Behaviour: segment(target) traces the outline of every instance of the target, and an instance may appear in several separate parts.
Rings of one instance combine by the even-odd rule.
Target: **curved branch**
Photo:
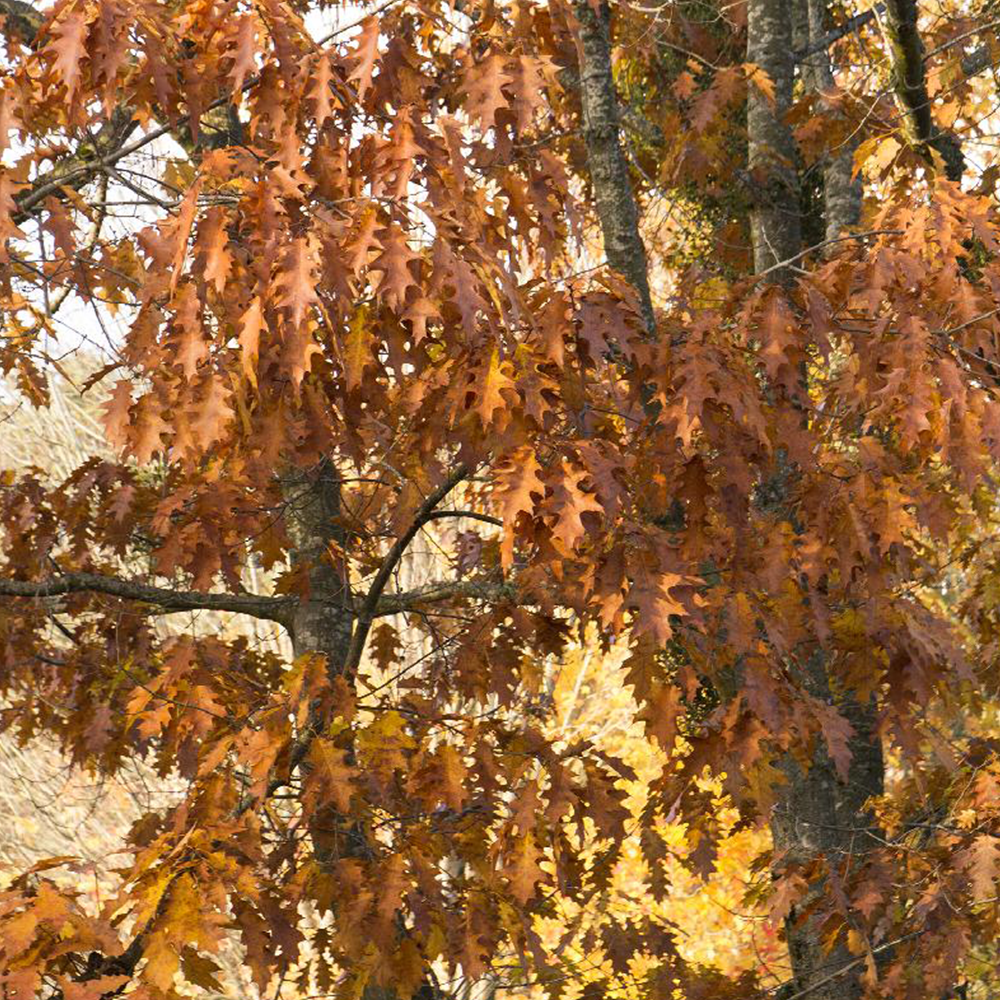
[[[859,30],[876,19],[877,15],[884,11],[884,3],[878,3],[873,8],[853,16],[840,25],[832,29],[824,35],[794,53],[794,62],[801,63],[812,55],[825,51],[837,41],[849,34]]]
[[[446,479],[443,483],[428,496],[418,510],[411,525],[396,541],[390,549],[376,575],[359,610],[354,631],[345,661],[344,671],[349,677],[357,670],[371,624],[376,616],[379,600],[391,575],[409,544],[423,526],[431,520],[437,506],[469,473],[468,467],[461,463]]]
[[[448,510],[444,511],[436,511],[430,514],[426,519],[427,521],[448,518],[462,518],[480,521],[494,526],[503,527],[503,521],[499,518],[477,512],[464,510]]]
[[[41,581],[27,581],[0,579],[0,596],[19,598],[43,598],[75,593],[103,594],[156,606],[164,613],[199,610],[232,612],[284,624],[296,599],[291,597],[272,597],[247,594],[234,594],[176,590],[144,584],[116,577],[90,573],[71,572]]]

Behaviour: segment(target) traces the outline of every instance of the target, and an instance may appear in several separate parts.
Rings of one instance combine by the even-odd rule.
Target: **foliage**
[[[56,482],[42,468],[5,472],[0,493],[0,681],[3,728],[24,743],[51,736],[74,764],[113,779],[138,758],[184,782],[179,804],[146,812],[127,834],[115,892],[96,909],[53,874],[70,859],[45,860],[14,878],[0,899],[0,980],[8,996],[168,998],[218,988],[216,955],[235,935],[255,986],[350,998],[449,994],[492,975],[548,991],[750,996],[761,984],[707,970],[681,944],[667,878],[711,877],[724,844],[747,866],[748,904],[819,921],[827,948],[843,942],[883,996],[939,997],[996,937],[1000,836],[1000,761],[989,721],[997,678],[993,474],[1000,455],[998,222],[990,192],[945,180],[928,152],[893,134],[891,104],[876,102],[857,161],[872,180],[863,235],[808,263],[787,286],[750,278],[744,245],[717,261],[699,253],[648,331],[630,286],[606,268],[577,266],[595,231],[578,131],[576,22],[569,6],[400,0],[317,42],[308,7],[275,0],[60,0],[31,39],[11,37],[0,99],[3,369],[35,403],[47,400],[57,297],[64,292],[123,330],[112,360],[92,381],[108,386],[105,424],[115,457],[93,457]],[[680,29],[697,55],[670,80],[659,172],[639,192],[704,190],[712,212],[739,177],[733,111],[768,75],[742,59],[739,7],[709,33],[628,14],[632,58],[650,66]],[[851,779],[853,725],[838,708],[842,694],[877,699],[878,730],[895,770],[855,853],[750,859],[785,782],[785,764],[828,760],[842,783]],[[648,742],[644,756],[559,730],[546,670],[580,643],[628,646],[623,672]],[[158,614],[218,610],[282,625],[295,654],[217,629],[159,629]],[[409,586],[399,575],[405,552],[429,525],[462,525],[447,574]],[[596,917],[619,864],[638,844],[644,868],[634,884],[652,903]],[[951,125],[984,100],[967,79],[946,85],[951,49],[930,78]],[[804,158],[819,154],[826,112],[813,108],[796,127]],[[601,974],[573,979],[567,959],[594,955]],[[947,601],[947,571],[963,567],[963,601]],[[831,686],[818,690],[810,665],[823,658]],[[713,236],[739,244],[742,219]],[[822,871],[831,891],[808,895]]]

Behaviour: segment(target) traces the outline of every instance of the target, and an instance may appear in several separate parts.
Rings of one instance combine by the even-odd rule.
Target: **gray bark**
[[[404,551],[423,525],[433,519],[437,506],[469,472],[459,465],[442,484],[428,495],[409,528],[393,544],[360,605],[355,607],[346,561],[334,554],[348,550],[352,539],[342,519],[341,480],[334,463],[325,460],[314,469],[289,473],[282,484],[285,497],[285,517],[293,545],[290,560],[306,572],[309,592],[295,607],[290,623],[295,657],[315,652],[324,655],[330,679],[343,678],[353,683],[368,632],[384,588]],[[316,811],[309,821],[313,854],[320,865],[330,865],[345,857],[369,858],[383,849],[370,840],[363,825],[347,818],[331,803]],[[298,747],[293,753],[293,763],[302,764],[311,742],[329,721],[311,713],[307,733],[301,734]],[[394,986],[381,986],[368,981],[362,992],[362,1000],[404,1000]],[[429,973],[414,995],[421,1000],[434,1000],[439,996]],[[397,915],[400,932],[407,933],[402,918]],[[349,760],[354,748],[348,748]]]
[[[345,547],[346,537],[341,522],[340,479],[332,463],[325,461],[311,471],[290,473],[283,484],[286,501],[285,517],[293,545],[291,556],[293,565],[306,568],[309,592],[295,607],[290,624],[294,656],[316,651],[326,656],[328,672],[332,678],[343,672],[350,646],[354,617],[349,581],[344,567],[335,565],[330,551]]]
[[[875,842],[868,836],[872,820],[864,807],[866,800],[881,792],[883,770],[881,746],[876,732],[874,708],[832,692],[825,653],[819,648],[801,668],[800,685],[814,697],[836,705],[856,729],[851,745],[853,755],[847,782],[841,782],[821,739],[806,767],[789,753],[778,764],[786,779],[771,819],[774,849],[782,864],[807,867],[816,861],[843,872],[848,858]],[[789,282],[791,271],[774,266],[801,253],[798,187],[794,141],[784,117],[791,103],[793,75],[793,24],[798,23],[799,46],[822,33],[822,0],[803,0],[797,16],[790,0],[748,0],[748,60],[763,69],[775,84],[775,103],[752,85],[748,97],[749,169],[767,195],[752,211],[751,225],[756,273],[768,272],[769,281]],[[806,898],[787,918],[785,930],[792,970],[791,995],[808,994],[812,1000],[855,1000],[862,995],[861,967],[841,942],[828,953],[823,948],[820,918],[802,911],[828,893],[827,878],[819,877],[810,885]],[[855,204],[837,185],[842,176],[831,160],[830,198],[826,202],[827,228],[843,222],[844,204]],[[806,84],[819,89],[833,80],[829,62],[808,62],[803,70]]]
[[[803,685],[815,698],[834,703],[856,730],[850,746],[853,754],[847,782],[841,781],[821,739],[806,769],[789,755],[778,764],[787,781],[771,820],[774,848],[783,865],[806,868],[817,861],[841,874],[858,869],[860,857],[875,844],[873,815],[865,807],[866,800],[882,793],[884,769],[881,746],[875,727],[875,708],[849,698],[835,699],[831,693],[821,650],[804,669]],[[858,1000],[863,994],[861,975],[863,969],[842,939],[828,952],[822,947],[821,918],[799,915],[819,900],[821,908],[828,889],[825,878],[812,882],[805,896],[790,913],[785,928],[793,976],[790,994],[808,993],[812,1000]]]
[[[810,56],[816,53],[828,51],[834,43],[847,35],[859,31],[863,27],[875,20],[876,16],[884,10],[884,4],[878,3],[873,8],[853,16],[837,27],[813,37],[796,42],[795,60],[800,63],[804,61]]]
[[[638,211],[621,142],[617,98],[612,74],[609,27],[610,11],[606,0],[602,0],[597,11],[588,0],[575,0],[573,9],[579,24],[580,92],[583,114],[583,135],[587,153],[587,163],[602,231],[606,256],[609,264],[629,281],[637,294],[644,323],[650,336],[655,335],[655,323],[649,285],[646,251],[638,228]]]
[[[855,33],[885,13],[885,3],[879,2],[869,9],[850,18],[835,28],[812,38],[807,42],[797,42],[796,62],[801,63],[811,55],[828,50],[839,40],[849,34]],[[979,47],[963,56],[960,62],[962,73],[968,77],[973,77],[993,66],[993,57],[990,45],[986,44]]]
[[[827,151],[822,164],[824,192],[825,236],[829,240],[835,239],[858,224],[860,216],[862,197],[861,178],[852,179],[854,154],[858,139],[852,135],[838,147]],[[825,95],[833,90],[835,83],[828,49],[821,44],[826,35],[825,28],[826,0],[798,0],[796,15],[796,49],[805,53],[800,60],[800,70],[804,85],[815,94],[818,101],[823,104]]]
[[[748,5],[747,60],[766,71],[774,86],[774,102],[758,87],[750,85],[747,103],[748,127],[748,168],[761,193],[751,212],[751,229],[755,271],[759,273],[793,257],[800,250],[800,216],[795,147],[785,117],[791,104],[794,67],[791,26],[793,13],[789,0],[750,0]],[[792,273],[784,267],[772,272],[776,281],[789,281]]]
[[[330,551],[345,546],[347,539],[341,523],[341,482],[333,462],[323,461],[313,470],[290,473],[282,484],[286,499],[285,518],[292,540],[291,560],[294,565],[303,567],[307,574],[309,593],[297,605],[290,625],[295,657],[320,652],[326,659],[326,668],[331,680],[346,673],[354,623],[349,579],[344,565],[338,566]],[[309,820],[313,855],[321,866],[333,865],[340,857],[365,857],[369,848],[362,826],[348,822],[332,803],[317,810]],[[394,992],[368,982],[362,994],[362,1000],[397,1000]],[[300,738],[304,758],[314,734],[321,732],[327,721],[313,714],[308,723],[309,731]]]

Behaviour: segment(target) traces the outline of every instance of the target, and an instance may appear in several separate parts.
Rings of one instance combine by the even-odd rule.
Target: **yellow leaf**
[[[173,984],[175,975],[180,965],[180,958],[175,948],[166,940],[166,936],[161,930],[148,937],[143,955],[146,962],[142,973],[143,977],[163,992],[170,990]]]
[[[763,68],[752,62],[744,62],[743,67],[748,82],[754,85],[767,99],[772,105],[776,103],[775,83]]]
[[[361,386],[365,369],[372,360],[371,345],[372,340],[367,324],[368,309],[361,307],[354,314],[348,324],[348,333],[344,343],[343,359],[345,387],[349,392]]]

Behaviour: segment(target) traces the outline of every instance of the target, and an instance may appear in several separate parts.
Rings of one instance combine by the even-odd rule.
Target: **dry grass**
[[[22,748],[9,734],[0,735],[0,868],[17,869],[46,857],[71,855],[102,864],[121,846],[123,835],[137,816],[172,799],[177,791],[140,763],[133,763],[118,780],[108,780],[83,772],[66,762],[55,745],[41,738]],[[86,393],[80,391],[92,367],[85,358],[75,357],[61,365],[65,374],[52,378],[50,405],[37,409],[25,402],[8,386],[0,385],[0,470],[40,469],[51,482],[63,479],[90,457],[111,457],[100,420],[101,406],[107,395],[99,384]]]

